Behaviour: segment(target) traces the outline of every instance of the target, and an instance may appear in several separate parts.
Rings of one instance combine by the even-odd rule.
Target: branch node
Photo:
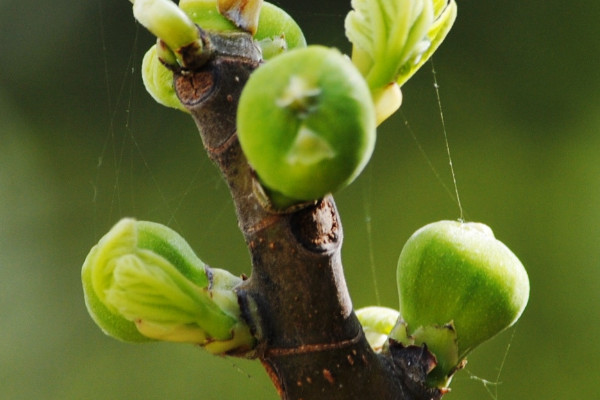
[[[342,235],[341,225],[337,217],[337,211],[335,206],[330,197],[327,197],[317,203],[315,207],[304,209],[294,214],[291,219],[291,230],[295,237],[304,247],[313,252],[320,253],[327,253],[336,249],[341,241]]]
[[[337,350],[353,346],[361,340],[363,336],[362,330],[360,330],[355,337],[350,339],[331,343],[307,344],[289,348],[268,348],[265,352],[265,358],[271,358],[288,356],[321,352],[326,351]]]

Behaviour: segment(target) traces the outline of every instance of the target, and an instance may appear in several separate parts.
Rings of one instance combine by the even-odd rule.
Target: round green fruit
[[[251,76],[242,93],[239,104],[237,122],[239,139],[244,153],[265,187],[291,199],[302,201],[315,200],[344,187],[354,180],[368,162],[375,144],[375,113],[369,90],[362,76],[349,59],[336,50],[320,46],[309,46],[279,55],[257,69]]]
[[[186,112],[188,112],[178,98],[174,86],[173,75],[173,71],[169,69],[161,62],[157,56],[157,45],[153,45],[147,52],[143,58],[142,65],[142,77],[145,88],[155,101],[164,106],[177,109]]]
[[[490,228],[483,224],[452,221],[441,221],[424,226],[413,234],[404,246],[398,262],[397,279],[400,298],[400,313],[407,326],[407,334],[416,336],[416,342],[426,343],[439,359],[445,353],[449,353],[448,349],[436,349],[436,343],[428,343],[426,336],[434,337],[430,328],[445,327],[456,331],[456,344],[447,342],[457,347],[456,354],[459,362],[475,347],[513,324],[521,315],[527,303],[529,295],[529,282],[527,274],[519,259],[501,242],[495,238]],[[456,365],[446,365],[447,373]],[[432,341],[442,342],[439,338]],[[444,364],[447,360],[438,360]]]
[[[258,28],[254,38],[258,43],[261,48],[263,55],[263,59],[269,60],[275,56],[292,49],[306,47],[306,42],[302,30],[290,15],[280,8],[270,3],[264,2],[262,6],[259,21]]]

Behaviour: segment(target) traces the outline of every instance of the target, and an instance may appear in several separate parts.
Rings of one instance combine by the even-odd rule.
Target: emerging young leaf
[[[433,53],[439,46],[449,31],[456,17],[456,4],[454,0],[352,0],[352,8],[345,21],[346,35],[353,45],[352,59],[368,82],[378,114],[378,122],[382,121],[398,109],[401,102],[399,87],[406,82]]]
[[[186,242],[176,233],[163,225],[130,219],[123,219],[108,232],[91,251],[82,267],[82,278],[87,308],[94,321],[109,335],[122,340],[138,342],[150,340],[159,340],[200,344],[212,352],[248,351],[253,347],[254,340],[247,326],[241,319],[237,297],[233,289],[242,280],[225,271],[211,268],[198,259]]]

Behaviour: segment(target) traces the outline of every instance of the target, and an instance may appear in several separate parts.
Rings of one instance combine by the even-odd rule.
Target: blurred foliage
[[[44,2],[4,0],[0,5],[0,217],[0,397],[8,399],[180,399],[277,398],[258,362],[216,358],[190,346],[161,344],[126,345],[103,336],[86,313],[80,282],[80,267],[89,248],[123,215],[165,223],[182,233],[209,265],[249,273],[249,261],[226,188],[203,152],[193,123],[186,115],[156,105],[143,90],[139,73],[141,58],[153,39],[134,22],[128,1]],[[443,110],[461,197],[467,219],[485,222],[522,260],[529,271],[532,289],[530,303],[517,327],[472,353],[468,367],[455,378],[448,399],[568,399],[597,397],[600,320],[600,74],[597,64],[600,2],[526,2],[511,0],[502,2],[461,2],[456,25],[434,59]],[[430,63],[405,86],[402,112],[381,127],[374,159],[359,181],[336,196],[345,227],[344,257],[348,283],[356,307],[379,303],[394,307],[397,302],[394,275],[396,260],[404,241],[417,228],[434,220],[458,218]],[[349,48],[343,33],[343,19],[350,1],[278,2],[304,27],[309,42]],[[501,382],[486,388],[481,379]]]

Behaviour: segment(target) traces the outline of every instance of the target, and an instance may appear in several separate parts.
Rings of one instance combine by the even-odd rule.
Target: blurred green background
[[[249,272],[249,260],[235,221],[229,194],[203,151],[192,121],[185,114],[159,107],[143,90],[139,71],[142,55],[154,40],[133,21],[130,3],[124,0],[62,1],[4,0],[0,1],[0,355],[0,399],[276,399],[275,392],[258,362],[213,357],[191,346],[164,344],[134,345],[121,343],[104,336],[86,314],[80,282],[80,267],[89,249],[120,217],[129,216],[166,223],[182,233],[207,263],[239,273]],[[435,68],[460,195],[467,219],[486,222],[527,266],[532,286],[530,303],[518,325],[472,353],[466,370],[458,374],[446,399],[599,399],[600,309],[600,71],[598,62],[600,3],[595,0],[526,2],[459,1],[459,16],[453,31],[435,57]],[[345,228],[344,264],[355,307],[378,303],[394,307],[397,301],[394,279],[396,259],[405,240],[415,229],[434,220],[458,218],[431,67],[428,63],[405,87],[402,112],[380,127],[376,152],[368,169],[356,183],[336,196]],[[279,1],[304,28],[309,41],[349,49],[343,34],[343,19],[350,1],[285,1]]]

